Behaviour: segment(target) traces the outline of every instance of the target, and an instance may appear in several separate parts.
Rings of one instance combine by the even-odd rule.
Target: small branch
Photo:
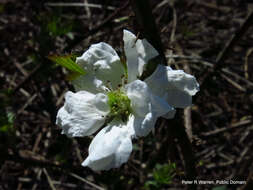
[[[56,3],[48,2],[50,3],[45,3],[45,6],[58,7],[83,7],[98,8],[100,9],[105,8],[109,10],[114,10],[117,8],[110,6],[104,6],[96,4],[86,3],[62,3],[64,2],[60,3]]]
[[[214,68],[214,66],[216,63],[215,61],[202,58],[202,57],[197,56],[193,56],[177,55],[166,55],[166,58],[182,59],[186,59],[190,61],[191,62],[195,62],[199,63],[197,62],[204,64],[206,66],[211,67],[209,68]],[[236,78],[238,80],[240,80],[244,82],[248,85],[252,87],[253,87],[253,83],[245,78],[225,68],[224,68],[222,69],[221,70],[221,71]]]
[[[26,76],[23,81],[22,81],[14,88],[13,93],[14,94],[21,88],[25,85],[24,84],[31,80],[32,77],[39,71],[43,64],[41,63],[35,67],[29,74],[29,75]]]
[[[90,19],[91,18],[91,14],[90,7],[86,6],[85,7],[86,13],[88,18]],[[88,4],[88,0],[84,0],[84,3],[87,4]]]
[[[231,130],[241,128],[246,126],[244,125],[248,125],[252,123],[252,120],[250,119],[248,120],[240,121],[240,122],[230,125],[232,126],[227,127],[219,128],[215,130],[208,132],[203,133],[200,135],[205,136],[211,136],[226,132]]]
[[[157,29],[155,21],[153,17],[151,8],[148,0],[130,0],[131,5],[135,13],[138,23],[143,30],[143,35],[153,46],[159,53],[161,57],[161,59],[166,66],[166,59],[164,53],[162,44],[160,36]]]
[[[168,127],[167,125],[170,135],[171,133],[174,138],[178,139],[178,141],[180,148],[182,152],[185,170],[185,176],[187,180],[193,180],[197,178],[196,166],[194,153],[193,152],[191,143],[189,138],[187,134],[183,125],[182,124],[181,119],[177,113],[175,117],[175,118],[171,120],[166,120]],[[196,185],[193,184],[188,186],[188,189],[193,190],[197,189],[196,188]]]
[[[57,190],[56,189],[54,185],[52,180],[51,179],[51,178],[48,173],[46,169],[44,168],[43,167],[43,171],[46,176],[51,189],[53,190]]]
[[[83,182],[88,184],[96,189],[101,190],[105,190],[105,189],[87,180],[78,175],[73,173],[69,173],[69,175]]]
[[[251,12],[251,13],[248,17],[244,23],[241,27],[239,31],[236,32],[236,33],[226,45],[217,57],[216,62],[217,62],[213,69],[213,70],[208,69],[204,71],[203,72],[203,77],[201,86],[202,92],[204,91],[203,89],[208,87],[207,82],[223,68],[226,66],[225,61],[230,53],[232,52],[233,48],[235,45],[242,37],[248,30],[253,23],[253,12]]]

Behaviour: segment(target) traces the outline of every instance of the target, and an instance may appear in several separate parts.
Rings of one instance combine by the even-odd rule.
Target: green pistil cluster
[[[129,98],[122,92],[119,90],[115,90],[117,91],[112,91],[107,94],[108,96],[108,104],[110,108],[110,112],[109,116],[115,118],[121,119],[124,123],[125,122],[127,121],[129,116],[131,113],[131,102]]]

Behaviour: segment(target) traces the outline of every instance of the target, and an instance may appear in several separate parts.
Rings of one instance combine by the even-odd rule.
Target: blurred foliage
[[[12,102],[11,101],[12,93],[11,89],[6,89],[8,90],[4,90],[0,91],[0,96],[2,101],[0,103],[0,132],[7,133],[9,133],[13,131],[14,130],[13,126],[15,117],[15,115],[11,110],[10,106]]]
[[[153,180],[150,180],[145,183],[144,188],[145,189],[149,190],[150,189],[159,189],[163,186],[166,185],[171,184],[173,179],[176,174],[176,164],[174,163],[168,163],[170,164],[159,165],[161,164],[156,164],[155,169],[154,169],[152,174],[153,178]]]
[[[57,16],[54,15],[47,23],[46,28],[47,32],[48,30],[49,35],[54,36],[54,37],[66,34],[70,32],[71,32],[71,31],[73,27],[71,22],[67,23],[66,22],[62,22],[62,21],[61,17]]]
[[[8,151],[7,153],[9,147],[14,145],[15,143],[15,132],[14,125],[15,115],[11,108],[12,102],[12,91],[9,89],[5,90],[1,90],[0,93],[1,102],[0,103],[0,150],[1,154],[0,161],[0,166],[3,160],[4,161],[6,156],[7,156]]]
[[[37,20],[40,24],[42,32],[45,33],[54,38],[55,37],[63,35],[66,35],[72,31],[74,26],[74,22],[63,19],[62,14],[62,10],[61,8],[57,8],[54,12],[49,14],[47,13],[42,13],[38,15],[37,16]],[[48,15],[45,15],[46,14]]]
[[[182,24],[179,28],[179,33],[181,33],[185,39],[190,38],[195,35],[196,32],[197,34],[197,31],[193,31],[193,29],[189,27],[191,26],[185,22],[183,23]]]
[[[0,118],[0,132],[8,133],[13,131],[14,130],[13,126],[15,115],[13,112],[9,111],[4,115],[1,115],[4,113],[1,113]]]
[[[212,188],[212,190],[227,190],[226,186],[225,185],[221,185],[223,186],[220,186]]]
[[[4,12],[4,8],[5,8],[4,4],[1,4],[0,2],[0,14]]]

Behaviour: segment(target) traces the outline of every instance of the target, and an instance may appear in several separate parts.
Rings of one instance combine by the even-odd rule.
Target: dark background
[[[136,21],[134,13],[130,5],[118,11],[126,1],[114,0],[87,0],[87,2],[101,6],[97,8],[84,6],[53,6],[47,3],[62,3],[71,1],[54,1],[0,0],[0,7],[0,156],[0,189],[38,189],[99,189],[84,181],[87,180],[101,188],[112,189],[180,189],[187,188],[180,183],[184,176],[184,170],[180,148],[177,143],[177,139],[172,140],[166,128],[170,127],[177,128],[177,126],[169,126],[157,125],[155,133],[134,142],[134,149],[128,162],[120,168],[102,172],[94,172],[87,168],[83,168],[80,164],[88,154],[88,146],[91,141],[90,137],[70,139],[61,134],[60,128],[54,124],[57,111],[64,103],[64,95],[67,90],[73,90],[71,83],[66,80],[66,70],[56,66],[46,58],[49,54],[59,55],[84,52],[91,44],[102,41],[111,44],[121,56],[123,46],[122,33],[123,29],[127,29],[136,34],[141,30]],[[179,110],[179,116],[183,124],[188,121],[187,127],[192,127],[192,144],[196,159],[198,179],[209,180],[247,180],[252,166],[253,130],[252,120],[253,88],[252,62],[253,58],[253,28],[250,23],[248,28],[239,37],[234,45],[228,47],[229,52],[221,64],[225,67],[216,69],[217,58],[231,38],[238,32],[253,8],[247,1],[233,0],[208,0],[204,1],[184,0],[165,1],[159,0],[151,0],[151,5],[164,48],[165,56],[171,53],[182,57],[168,60],[173,68],[183,69],[187,72],[193,74],[202,85],[206,72],[215,74],[200,87],[200,92],[194,97],[192,109],[187,111]],[[176,163],[175,175],[169,184],[159,181],[155,176],[158,164],[165,166],[171,163]],[[214,189],[218,190],[242,188],[238,185],[215,185],[198,185],[198,189]],[[82,3],[86,1],[73,0],[72,3]],[[189,56],[183,60],[182,56]],[[190,112],[190,119],[186,119]],[[192,58],[198,56],[197,60]]]

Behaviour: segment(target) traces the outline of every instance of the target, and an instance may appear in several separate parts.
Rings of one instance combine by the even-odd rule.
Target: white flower
[[[194,77],[181,71],[175,71],[168,67],[159,65],[154,73],[144,81],[138,79],[142,74],[148,61],[159,54],[145,39],[136,41],[136,37],[130,32],[124,29],[124,48],[127,61],[127,84],[122,83],[126,78],[126,73],[118,55],[112,47],[105,43],[99,43],[91,46],[82,56],[77,58],[76,62],[83,67],[88,74],[80,77],[73,82],[77,93],[67,92],[65,96],[65,105],[58,111],[56,123],[62,128],[62,133],[70,137],[79,137],[91,135],[104,126],[98,133],[92,141],[89,148],[89,155],[81,165],[87,166],[94,170],[106,170],[119,167],[128,160],[132,150],[132,138],[136,138],[140,136],[145,136],[154,128],[157,118],[162,116],[168,118],[173,118],[175,113],[174,107],[182,108],[191,105],[191,98],[199,89],[198,84]]]

